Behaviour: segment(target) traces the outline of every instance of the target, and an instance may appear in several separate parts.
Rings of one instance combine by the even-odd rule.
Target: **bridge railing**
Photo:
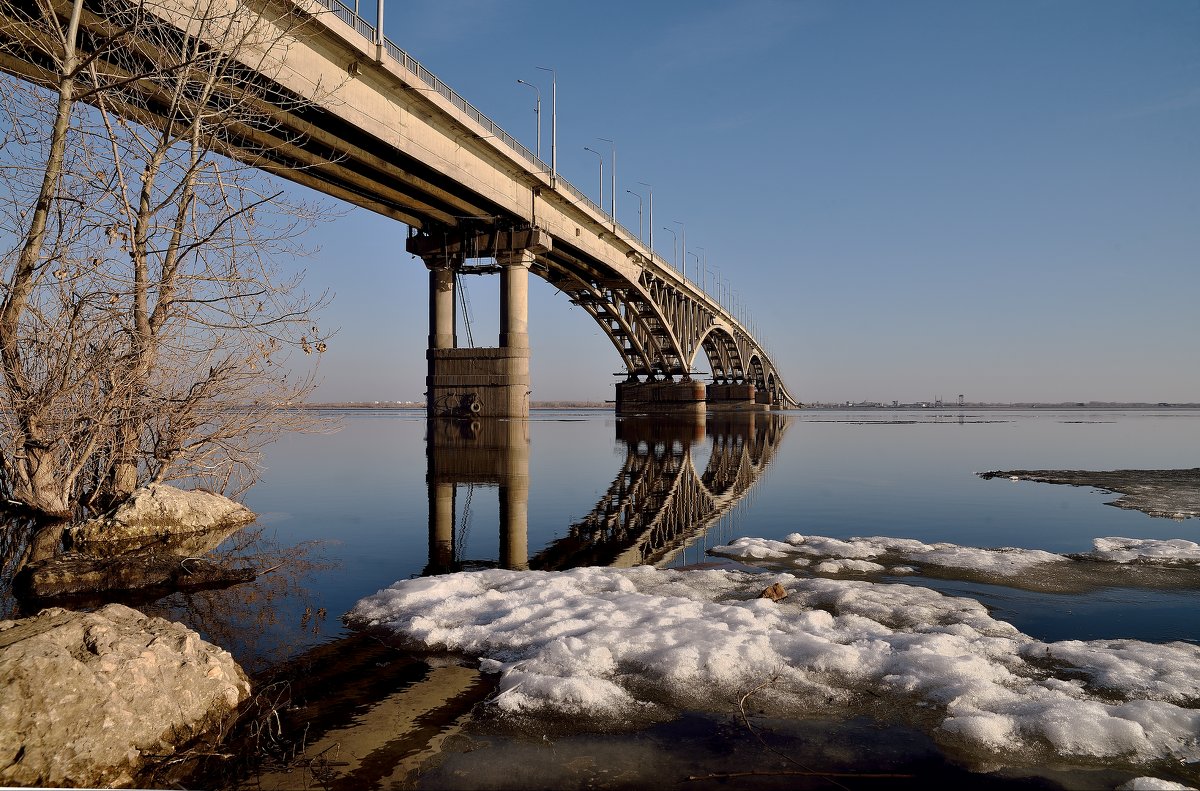
[[[382,43],[389,56],[420,81],[439,94],[525,160],[537,173],[550,174],[549,166],[457,93],[392,41],[383,36]],[[327,9],[365,38],[376,42],[376,28],[338,0],[314,0],[318,4]],[[637,238],[634,234],[576,187],[556,174],[556,185],[573,198],[575,203],[584,205],[601,215],[632,238]],[[654,257],[662,263],[662,258]]]
[[[431,89],[439,94],[512,150],[538,173],[550,174],[549,166],[407,53],[385,36],[377,34],[376,28],[339,0],[314,0],[318,4],[327,9],[365,38],[373,42],[380,41],[389,57]],[[686,275],[686,261],[682,271],[664,259],[643,243],[641,239],[573,185],[556,174],[555,186],[570,196],[577,205],[582,204],[606,219],[607,223],[623,231],[629,239],[637,238],[647,257],[665,269],[673,271],[699,291],[706,293],[697,282]],[[717,303],[736,324],[742,323],[718,298]]]

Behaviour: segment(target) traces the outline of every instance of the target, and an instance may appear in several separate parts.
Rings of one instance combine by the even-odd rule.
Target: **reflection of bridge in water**
[[[767,470],[788,424],[786,417],[768,413],[732,413],[703,419],[628,419],[617,422],[617,438],[626,449],[625,461],[606,493],[591,512],[571,525],[568,534],[528,557],[529,434],[526,421],[430,421],[427,442],[429,499],[430,559],[426,574],[447,572],[475,565],[461,557],[460,539],[456,534],[456,487],[460,484],[499,487],[499,565],[508,568],[562,569],[590,565],[628,566],[665,563],[731,513]],[[707,450],[709,456],[701,471],[697,464]]]

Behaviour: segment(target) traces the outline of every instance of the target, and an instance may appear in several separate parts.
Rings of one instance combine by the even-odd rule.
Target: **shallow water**
[[[712,561],[704,550],[746,535],[780,539],[791,533],[840,537],[883,535],[982,547],[1017,546],[1063,553],[1088,551],[1095,536],[1198,539],[1197,520],[1173,521],[1104,505],[1117,497],[1091,489],[978,478],[974,472],[1005,468],[1056,469],[1200,467],[1200,412],[1183,410],[810,411],[677,423],[618,420],[610,412],[539,411],[527,422],[427,424],[423,412],[343,411],[336,434],[286,436],[270,448],[265,476],[244,499],[260,515],[259,528],[227,543],[262,565],[283,565],[251,585],[142,603],[143,609],[184,621],[231,651],[248,669],[263,672],[349,638],[339,618],[360,599],[394,582],[425,573],[497,565],[553,569],[583,564],[652,562],[677,567]],[[415,715],[446,739],[440,763],[425,760],[438,752],[399,746],[385,733],[369,748],[374,770],[341,787],[384,787],[397,783],[439,788],[490,783],[497,787],[626,787],[685,774],[710,775],[759,760],[779,763],[741,722],[695,717],[622,735],[574,734],[560,724],[523,725],[519,733],[464,715],[478,699],[456,688],[430,695],[441,703]],[[1080,594],[1044,594],[970,582],[897,579],[979,599],[1026,634],[1045,640],[1123,638],[1200,641],[1200,590],[1106,589]],[[803,741],[826,773],[837,767],[896,766],[921,776],[958,772],[913,733],[853,722],[837,726],[858,747],[821,762],[830,740],[816,744],[811,733],[833,726],[774,725],[791,748]],[[363,724],[411,686],[411,678],[393,689],[350,693],[342,727],[411,729],[411,723]],[[334,684],[320,694],[335,700],[342,690]],[[302,781],[289,774],[278,788]],[[522,774],[500,771],[516,762]]]

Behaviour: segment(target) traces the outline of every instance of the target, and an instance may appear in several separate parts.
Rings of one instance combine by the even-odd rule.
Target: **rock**
[[[154,545],[160,545],[178,553],[200,554],[196,547],[179,545],[189,537],[238,528],[253,521],[257,516],[246,507],[220,495],[197,490],[187,491],[163,484],[152,484],[137,490],[127,501],[105,515],[68,529],[68,538],[72,548],[95,554],[113,550],[134,551]]]
[[[63,596],[111,591],[130,591],[159,586],[177,590],[221,587],[253,580],[258,572],[249,568],[225,568],[202,558],[150,553],[125,554],[102,557],[75,552],[68,552],[34,562],[22,568],[13,581],[14,592],[23,599],[44,600]]]
[[[767,598],[773,601],[778,601],[784,598],[788,595],[786,591],[780,583],[775,583],[762,591],[759,598]]]
[[[210,729],[219,726],[249,694],[251,684],[227,651],[206,642],[189,628],[112,603],[92,613],[75,613],[53,607],[22,621],[0,621],[0,785],[85,786],[103,787],[129,785],[151,758],[168,755]]]

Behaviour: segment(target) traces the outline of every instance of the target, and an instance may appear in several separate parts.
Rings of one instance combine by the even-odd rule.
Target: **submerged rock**
[[[204,550],[191,546],[175,546],[200,534],[220,533],[217,543],[230,531],[254,521],[257,517],[250,509],[224,496],[199,490],[187,491],[163,484],[151,484],[137,490],[128,500],[107,514],[68,529],[68,539],[73,548],[96,554],[106,551],[134,551],[155,545],[164,545],[178,552],[197,554]]]
[[[115,603],[88,614],[53,608],[21,621],[0,621],[0,785],[109,786],[128,785],[152,758],[166,756],[222,722],[250,694],[249,680],[227,651],[202,640],[193,630]]]

